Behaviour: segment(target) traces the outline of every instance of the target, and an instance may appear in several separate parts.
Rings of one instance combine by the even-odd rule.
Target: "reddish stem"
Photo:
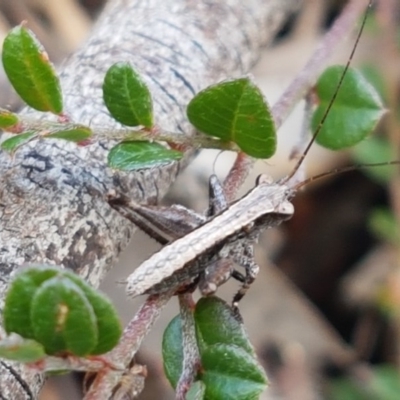
[[[354,29],[358,20],[367,7],[368,1],[364,0],[351,0],[323,38],[308,62],[282,95],[276,104],[272,107],[272,112],[276,128],[278,130],[295,105],[311,90],[323,69],[327,64],[329,59],[338,43]],[[234,164],[229,173],[225,181],[225,189],[230,200],[235,197],[238,189],[241,185],[254,163],[254,159],[239,153]]]
[[[142,341],[158,318],[163,308],[171,297],[169,294],[161,294],[149,296],[146,301],[141,307],[135,316],[126,327],[119,343],[107,356],[113,364],[124,365],[127,369],[140,346]],[[113,389],[121,379],[124,371],[117,371],[108,369],[98,374],[98,375],[85,396],[83,400],[105,400],[110,398]]]

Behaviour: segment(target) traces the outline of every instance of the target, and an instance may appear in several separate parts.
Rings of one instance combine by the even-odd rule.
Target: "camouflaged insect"
[[[294,192],[285,184],[272,182],[263,175],[258,178],[257,186],[241,199],[228,206],[224,197],[222,188],[215,176],[210,177],[210,217],[203,217],[186,210],[182,218],[188,226],[185,232],[180,231],[175,236],[175,240],[168,244],[139,266],[127,279],[127,295],[133,297],[143,294],[174,292],[198,282],[203,294],[213,293],[217,287],[232,276],[244,283],[233,302],[239,301],[257,275],[259,268],[253,257],[253,246],[262,230],[275,226],[293,216],[293,205],[288,201]],[[149,232],[149,221],[160,227],[160,216],[149,217],[149,207],[137,205],[130,201],[124,206],[113,200],[111,205],[153,237],[153,232]],[[246,276],[242,275],[233,269],[232,261],[244,267]],[[179,220],[168,215],[165,219],[171,226],[171,220]],[[167,227],[168,235],[173,236],[173,229]],[[179,213],[184,209],[179,206]],[[166,244],[168,240],[159,242]]]

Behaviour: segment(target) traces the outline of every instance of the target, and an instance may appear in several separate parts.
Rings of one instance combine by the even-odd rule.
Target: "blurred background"
[[[294,199],[295,216],[280,228],[264,234],[257,249],[256,257],[261,269],[258,279],[239,306],[250,337],[269,376],[271,385],[261,399],[303,400],[320,399],[362,400],[366,399],[393,400],[400,398],[400,232],[400,181],[397,169],[382,168],[355,171],[330,177],[309,186]],[[399,1],[383,0],[377,4],[375,15],[369,18],[354,61],[377,86],[389,111],[372,137],[349,152],[334,153],[315,147],[307,159],[308,176],[349,164],[399,159],[400,128],[399,115],[400,50]],[[0,42],[11,27],[26,19],[54,62],[57,66],[84,40],[104,4],[104,0],[0,0]],[[304,0],[301,12],[290,20],[253,70],[253,75],[272,105],[306,62],[319,40],[346,2],[322,0]],[[204,151],[181,176],[165,199],[165,204],[180,203],[202,212],[207,203],[207,179],[213,171],[223,178],[233,160],[233,155]],[[144,299],[129,301],[124,296],[124,287],[116,283],[127,276],[131,270],[157,249],[157,245],[144,235],[138,232],[114,269],[101,287],[116,302],[123,320],[128,322]],[[163,375],[161,359],[161,337],[165,327],[178,310],[175,299],[166,310],[145,342],[136,362],[148,365],[149,371],[146,388],[139,399],[173,399],[173,393]],[[302,122],[303,104],[299,105],[279,132],[277,155],[267,163],[259,161],[243,191],[249,190],[259,172],[265,172],[276,178],[284,176],[293,166],[288,160],[290,151],[296,143]],[[49,379],[41,396],[42,400],[81,399],[82,375],[70,375]],[[4,72],[0,70],[0,106],[16,110],[22,105],[7,83]],[[332,57],[332,62],[345,63],[355,40],[350,38]],[[237,287],[236,282],[229,282],[217,293],[229,302]]]

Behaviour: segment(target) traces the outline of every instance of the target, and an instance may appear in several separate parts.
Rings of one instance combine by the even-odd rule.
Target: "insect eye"
[[[273,183],[273,179],[268,175],[264,174],[260,174],[256,179],[256,186],[260,185],[261,184],[269,184]]]

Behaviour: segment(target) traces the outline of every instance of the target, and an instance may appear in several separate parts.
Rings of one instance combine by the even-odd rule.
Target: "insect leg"
[[[254,239],[250,233],[250,237],[244,238],[240,243],[236,243],[235,248],[231,255],[235,262],[244,267],[245,271],[245,276],[238,273],[232,276],[239,280],[243,277],[242,285],[237,293],[234,295],[232,303],[233,307],[237,308],[239,302],[245,295],[252,284],[255,280],[258,274],[260,268],[257,264],[254,259],[254,247],[255,237]],[[258,238],[258,231],[257,236]]]

